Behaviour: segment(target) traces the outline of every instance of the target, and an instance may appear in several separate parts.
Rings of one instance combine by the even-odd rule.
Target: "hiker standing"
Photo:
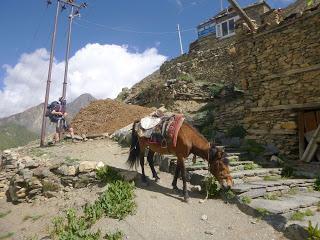
[[[70,127],[66,120],[67,113],[66,110],[66,100],[61,97],[60,99],[59,97],[59,102],[57,101],[52,102],[48,107],[47,114],[46,116],[48,116],[51,122],[56,124],[56,130],[53,138],[53,142],[55,143],[60,141],[60,135],[62,131],[66,131],[70,132],[71,138],[74,139],[74,133],[73,128]]]

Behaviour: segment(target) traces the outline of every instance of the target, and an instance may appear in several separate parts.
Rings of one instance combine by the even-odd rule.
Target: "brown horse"
[[[157,144],[150,144],[147,138],[139,137],[136,131],[136,125],[140,121],[136,121],[133,125],[132,132],[132,137],[129,157],[127,161],[131,168],[140,160],[140,164],[142,169],[142,181],[146,183],[146,178],[144,170],[144,157],[146,148],[149,148],[147,159],[155,179],[158,180],[159,178],[154,168],[153,157],[155,152],[162,154],[173,154],[177,156],[177,165],[172,185],[175,190],[177,190],[177,180],[181,170],[181,177],[182,175],[184,200],[188,201],[189,197],[187,191],[186,176],[185,159],[192,153],[208,161],[210,172],[213,174],[223,187],[230,187],[232,184],[232,178],[229,169],[228,162],[222,149],[210,144],[199,132],[186,122],[183,123],[178,133],[176,147],[171,144],[164,148]]]

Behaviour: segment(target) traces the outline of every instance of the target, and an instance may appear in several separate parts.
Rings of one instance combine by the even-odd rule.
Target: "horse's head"
[[[209,168],[210,172],[214,175],[221,185],[222,187],[227,188],[231,187],[233,185],[233,181],[231,176],[230,173],[229,166],[229,162],[224,151],[223,147],[219,147],[212,145],[211,144],[209,151]]]

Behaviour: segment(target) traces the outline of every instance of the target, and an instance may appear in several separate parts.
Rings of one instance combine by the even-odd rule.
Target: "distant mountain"
[[[43,108],[43,104],[30,108],[20,113],[4,118],[0,119],[0,150],[5,148],[12,147],[20,146],[38,138],[40,134],[42,121]],[[89,105],[92,101],[97,100],[89,94],[83,94],[67,105],[68,119],[72,119],[81,109]],[[47,133],[54,132],[54,127],[47,118]]]

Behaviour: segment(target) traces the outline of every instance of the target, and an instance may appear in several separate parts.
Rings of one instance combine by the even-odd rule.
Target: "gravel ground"
[[[94,225],[93,229],[101,229],[103,233],[114,231],[118,229],[124,232],[127,239],[139,240],[144,239],[198,239],[218,239],[269,240],[287,239],[265,222],[243,214],[235,205],[226,204],[221,199],[213,199],[201,204],[199,200],[204,196],[196,193],[190,193],[191,200],[189,204],[182,202],[182,196],[174,193],[171,188],[172,175],[160,172],[161,181],[157,183],[150,181],[150,186],[145,187],[137,183],[136,200],[138,206],[136,214],[128,217],[122,221],[107,218],[103,218]],[[53,199],[37,201],[31,204],[20,204],[15,206],[0,199],[0,212],[11,211],[7,216],[0,218],[0,235],[9,232],[15,233],[10,239],[30,239],[35,236],[42,237],[47,235],[52,218],[70,207],[80,209],[85,203],[94,201],[103,190],[97,187],[92,187],[64,193]],[[49,155],[60,161],[66,157],[82,160],[102,161],[112,166],[124,168],[128,150],[121,148],[115,143],[109,140],[96,140],[84,143],[72,144],[64,144],[46,149]],[[206,221],[202,219],[203,215],[207,217]],[[146,167],[147,172],[150,176],[149,168]],[[181,189],[181,180],[179,183]]]

